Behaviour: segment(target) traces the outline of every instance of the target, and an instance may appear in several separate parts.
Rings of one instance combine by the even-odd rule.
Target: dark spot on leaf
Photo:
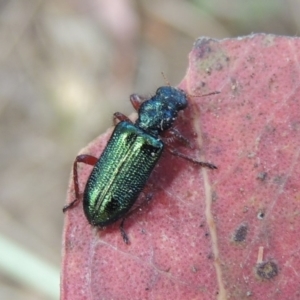
[[[209,259],[213,259],[213,254],[211,253],[207,255],[208,260]]]
[[[267,172],[262,172],[258,173],[257,177],[256,177],[258,180],[265,181],[267,177]]]
[[[269,280],[273,278],[278,275],[278,268],[276,263],[272,261],[265,261],[256,265],[255,270],[257,276],[261,279],[265,280]]]
[[[257,214],[257,218],[260,220],[264,219],[265,215],[265,211],[263,210],[259,210]]]
[[[197,58],[203,58],[205,57],[212,51],[210,45],[212,43],[216,43],[216,40],[210,39],[211,38],[202,37],[204,38],[200,38],[195,42],[194,47],[197,48]]]
[[[277,175],[279,176],[275,176],[273,182],[275,183],[273,184],[281,185],[285,182],[286,178],[284,175]]]
[[[217,191],[212,191],[212,200],[213,202],[217,201],[218,197],[217,193],[215,192]]]
[[[247,235],[248,231],[248,225],[246,224],[241,224],[236,230],[233,237],[234,242],[236,242],[240,243],[246,240]]]

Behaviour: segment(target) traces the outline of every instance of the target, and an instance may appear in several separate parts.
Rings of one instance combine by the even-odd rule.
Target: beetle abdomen
[[[114,222],[125,215],[130,209],[138,197],[144,187],[149,176],[161,155],[163,148],[163,144],[161,140],[146,133],[134,125],[126,121],[122,121],[116,127],[105,149],[93,170],[88,181],[84,192],[83,201],[84,212],[87,218],[92,225],[99,226],[105,226]]]

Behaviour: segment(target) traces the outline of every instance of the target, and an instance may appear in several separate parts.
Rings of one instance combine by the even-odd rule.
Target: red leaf
[[[132,244],[126,246],[120,235],[118,222],[102,231],[92,228],[84,217],[81,203],[66,213],[65,220],[62,277],[62,299],[227,299],[244,299],[251,295],[256,299],[295,299],[300,296],[299,281],[300,264],[299,251],[300,205],[299,172],[300,136],[299,39],[262,35],[254,35],[240,39],[230,39],[219,41],[205,38],[197,40],[190,55],[190,64],[187,74],[180,87],[192,95],[199,95],[218,90],[221,94],[205,97],[191,97],[189,106],[177,121],[176,127],[195,144],[194,150],[183,150],[189,155],[201,160],[213,162],[219,170],[202,169],[178,158],[165,154],[149,180],[154,195],[151,203],[138,212],[132,214],[125,222],[125,229]],[[93,142],[81,152],[99,156],[112,130]],[[83,165],[80,174],[82,191],[91,168]],[[67,201],[72,201],[74,197],[72,181]]]

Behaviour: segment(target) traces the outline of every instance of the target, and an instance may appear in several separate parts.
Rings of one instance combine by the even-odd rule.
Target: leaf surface
[[[300,170],[300,130],[299,49],[300,39],[260,34],[237,39],[215,40],[204,38],[197,40],[190,54],[187,74],[179,86],[190,95],[189,106],[176,120],[176,128],[193,143],[193,149],[188,149],[176,144],[176,149],[194,158],[214,163],[219,169],[213,170],[198,167],[180,158],[172,156],[166,152],[150,177],[147,188],[153,195],[151,202],[129,216],[125,222],[125,229],[131,242],[130,246],[124,243],[119,232],[119,222],[101,231],[90,226],[84,216],[81,203],[66,213],[64,231],[61,293],[62,299],[243,299],[252,296],[256,299],[297,299],[300,295],[299,280],[300,260],[299,256],[300,202],[299,174]],[[111,128],[107,133],[99,137],[80,152],[100,156],[111,133]],[[92,168],[82,165],[80,169],[80,184],[82,189]],[[73,183],[70,181],[67,203],[74,199]],[[204,97],[195,96],[219,90],[221,94]]]

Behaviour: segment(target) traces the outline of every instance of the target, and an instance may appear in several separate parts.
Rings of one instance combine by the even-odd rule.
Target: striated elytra
[[[159,87],[154,96],[149,99],[143,99],[139,96],[135,94],[131,95],[130,99],[133,106],[138,112],[138,118],[134,124],[124,115],[120,113],[115,113],[114,117],[120,121],[116,126],[100,158],[98,158],[88,155],[80,155],[76,157],[73,167],[73,174],[75,193],[76,199],[72,202],[63,208],[64,212],[72,207],[79,201],[80,195],[78,183],[77,163],[84,163],[95,166],[94,167],[86,184],[83,196],[83,207],[85,215],[90,224],[94,226],[103,227],[123,218],[120,228],[124,241],[128,244],[128,238],[123,228],[123,221],[145,186],[150,174],[160,158],[165,147],[172,154],[178,156],[201,166],[216,169],[215,165],[205,162],[197,161],[180,153],[176,150],[165,144],[160,136],[161,133],[167,130],[176,138],[185,142],[185,138],[178,132],[172,129],[173,124],[177,117],[179,111],[184,109],[188,106],[187,95],[183,90],[169,86]]]

